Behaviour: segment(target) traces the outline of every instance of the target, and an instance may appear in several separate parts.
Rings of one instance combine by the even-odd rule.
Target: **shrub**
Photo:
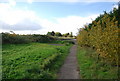
[[[79,30],[79,33],[77,37],[77,41],[79,45],[83,46],[87,46],[87,47],[91,46],[91,47],[95,48],[98,54],[98,55],[95,56],[99,56],[101,60],[105,62],[106,63],[111,63],[112,65],[115,64],[113,65],[118,65],[118,46],[119,44],[118,39],[119,41],[118,36],[119,28],[120,24],[118,24],[120,21],[119,21],[117,16],[119,15],[115,14],[116,12],[120,11],[120,9],[117,9],[112,12],[110,13],[105,13],[101,16],[100,16],[94,21],[90,24],[87,26],[85,26],[85,28]]]

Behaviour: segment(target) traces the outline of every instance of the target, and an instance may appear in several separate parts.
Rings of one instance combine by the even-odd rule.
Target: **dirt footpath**
[[[65,61],[58,74],[58,79],[79,79],[79,73],[77,65],[77,58],[76,57],[77,45],[73,45],[70,50],[70,52]]]

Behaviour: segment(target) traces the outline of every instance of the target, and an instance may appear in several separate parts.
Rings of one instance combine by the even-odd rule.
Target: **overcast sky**
[[[83,25],[87,23],[91,23],[95,18],[101,14],[103,14],[103,11],[107,11],[107,12],[111,11],[113,7],[116,7],[118,0],[106,0],[108,1],[102,0],[48,0],[50,1],[46,0],[0,0],[0,32],[6,32],[13,31],[18,34],[45,34],[49,31],[61,32],[62,33],[73,32],[74,36],[77,33],[79,28],[83,27]]]

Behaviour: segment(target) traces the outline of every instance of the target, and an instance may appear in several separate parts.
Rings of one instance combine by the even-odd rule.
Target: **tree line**
[[[2,35],[2,44],[18,44],[29,43],[34,42],[47,43],[54,42],[56,39],[52,37],[45,35],[35,34],[29,35],[31,34],[27,35],[21,35],[13,33],[9,33],[7,32],[5,33],[1,33]],[[12,30],[12,32],[13,32],[13,31]]]
[[[70,33],[61,34],[60,32],[53,32],[55,31],[49,32],[45,35],[36,34],[32,34],[24,35],[16,34],[12,31],[11,30],[9,34],[9,32],[2,33],[4,32],[0,33],[2,36],[2,44],[16,44],[29,43],[34,42],[47,43],[51,43],[56,41],[60,39],[56,38],[57,37],[73,37],[72,32]]]
[[[51,31],[53,32],[48,32],[47,34],[48,36],[52,36],[63,37],[73,37],[73,36],[72,32],[63,34],[59,33],[61,32],[57,32]]]
[[[102,14],[89,24],[84,26],[84,28],[79,29],[79,34],[77,36],[77,41],[80,47],[81,46],[91,47],[97,51],[97,55],[92,55],[98,57],[98,61],[104,61],[104,63],[116,66],[120,66],[119,59],[118,48],[120,44],[119,43],[119,39],[120,23],[120,5],[118,2],[118,8],[119,9],[115,8],[111,11],[108,14],[105,10],[104,14]]]

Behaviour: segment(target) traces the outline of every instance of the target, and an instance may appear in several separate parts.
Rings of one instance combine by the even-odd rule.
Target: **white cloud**
[[[73,16],[69,16],[60,18],[54,18],[54,21],[56,22],[51,21],[47,19],[45,19],[38,17],[34,11],[26,10],[21,10],[17,9],[17,10],[12,7],[9,3],[0,3],[0,27],[2,27],[2,31],[8,31],[12,30],[16,33],[23,34],[28,34],[32,33],[45,34],[49,31],[61,32],[62,33],[73,32],[74,36],[78,31],[77,28],[83,27],[84,24],[89,23],[93,20],[99,15],[97,14],[88,16],[88,17]]]
[[[120,0],[83,0],[83,2],[118,2]],[[82,3],[82,0],[78,0],[81,1]]]
[[[16,8],[16,10],[9,5],[10,4],[1,3],[0,6],[0,20],[5,22],[6,23],[11,25],[15,24],[20,21],[25,19],[28,18],[33,20],[33,17],[34,19],[36,15],[35,12],[28,10],[17,10]]]
[[[113,5],[113,9],[116,8],[118,9],[118,5],[116,4],[117,5]]]
[[[29,3],[34,2],[119,2],[119,0],[16,0],[16,2],[31,2]],[[2,0],[0,2],[9,2],[9,0]],[[11,1],[13,0],[10,0]]]
[[[33,1],[34,0],[27,0],[27,2],[31,4]]]
[[[91,23],[92,21],[93,20],[99,15],[97,14],[93,15],[87,17],[73,16],[69,16],[61,18],[53,18],[56,20],[53,20],[57,22],[48,21],[50,20],[44,19],[40,20],[41,26],[45,28],[39,31],[39,32],[45,34],[49,31],[61,32],[62,33],[73,32],[73,33],[75,36],[78,31],[78,29],[83,27],[83,25],[85,25],[87,23]]]
[[[91,23],[92,22],[91,17],[93,20],[99,15],[93,15],[86,17],[74,16],[70,16],[62,18],[56,18],[57,22],[56,24],[52,24],[54,25],[53,28],[57,31],[61,31],[63,33],[69,32],[73,32],[74,36],[78,31],[77,29],[83,27],[83,25],[87,23]]]
[[[15,30],[19,31],[18,30],[24,31],[22,30],[33,30],[33,31],[43,28],[40,26],[41,25],[28,19],[24,19],[26,20],[23,20],[17,23],[12,25],[5,23],[1,21],[0,23],[0,27],[1,25],[2,29],[7,30],[12,30],[17,31]]]
[[[8,3],[0,3],[0,27],[2,27],[2,29],[7,30],[37,30],[42,28],[38,21],[38,18],[36,14],[35,13],[35,12],[28,10],[23,10],[15,9]]]
[[[9,4],[12,6],[15,6],[16,5],[16,1],[14,0],[9,0]]]

